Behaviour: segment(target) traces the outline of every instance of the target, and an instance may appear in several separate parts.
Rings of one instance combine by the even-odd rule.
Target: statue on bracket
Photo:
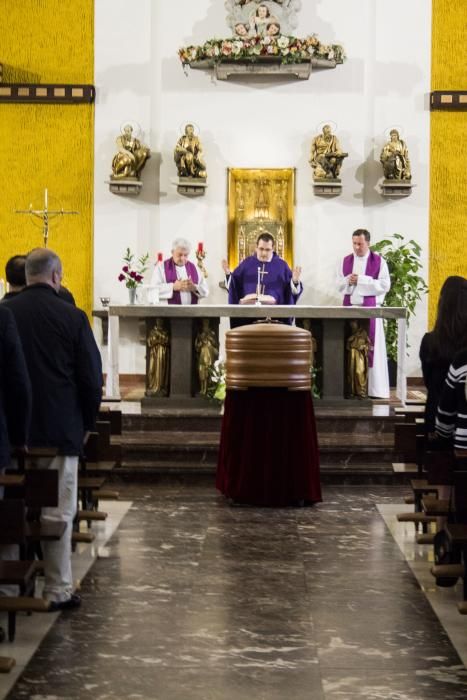
[[[191,45],[180,48],[178,54],[184,68],[188,66],[193,69],[212,71],[217,79],[224,80],[241,76],[260,75],[275,79],[286,77],[299,80],[307,80],[314,68],[331,69],[343,63],[345,57],[343,47],[337,44],[322,44],[314,33],[302,38],[295,36],[298,23],[298,13],[302,6],[302,0],[225,0],[229,36],[225,39],[216,37],[208,39],[201,45]]]
[[[195,129],[193,124],[187,124],[184,129],[184,133],[178,140],[174,150],[174,160],[177,167],[178,174],[177,189],[179,193],[188,196],[197,196],[204,195],[206,187],[207,172],[201,142],[199,138],[195,133]]]
[[[410,162],[407,145],[400,137],[399,131],[395,128],[390,131],[389,140],[383,147],[380,157],[380,161],[382,165],[385,178],[381,186],[382,194],[385,196],[394,197],[409,196],[412,190],[411,177],[412,179]]]
[[[138,195],[142,187],[142,182],[140,178],[140,174],[150,156],[150,149],[142,144],[139,139],[134,136],[134,127],[128,123],[123,126],[120,136],[116,139],[118,150],[112,161],[112,173],[110,177],[109,188],[111,192],[122,194],[127,194]]]
[[[348,155],[348,153],[343,152],[336,136],[332,134],[332,130],[330,124],[325,124],[322,129],[322,133],[313,138],[311,146],[310,159],[310,164],[313,170],[314,190],[316,194],[329,196],[333,196],[341,193],[342,187],[339,176],[343,161]]]
[[[251,36],[261,36],[292,35],[297,26],[297,12],[301,7],[301,0],[226,0],[225,5],[228,12],[227,22],[232,31],[232,35],[244,37]]]

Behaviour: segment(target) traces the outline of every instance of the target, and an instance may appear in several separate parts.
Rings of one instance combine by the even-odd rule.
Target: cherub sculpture
[[[228,12],[227,21],[233,35],[245,38],[249,36],[274,36],[280,34],[290,35],[297,26],[297,13],[301,6],[301,0],[226,0],[225,5]]]

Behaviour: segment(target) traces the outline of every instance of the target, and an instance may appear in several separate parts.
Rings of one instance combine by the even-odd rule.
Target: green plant
[[[391,280],[391,288],[386,295],[383,306],[392,307],[403,307],[407,309],[407,324],[414,313],[417,302],[421,299],[422,295],[427,293],[428,288],[424,280],[418,273],[422,267],[420,259],[421,247],[413,240],[404,243],[404,237],[399,234],[394,234],[387,239],[380,241],[371,247],[372,251],[381,255],[387,263]],[[392,319],[385,321],[386,344],[388,357],[397,362],[397,321]]]

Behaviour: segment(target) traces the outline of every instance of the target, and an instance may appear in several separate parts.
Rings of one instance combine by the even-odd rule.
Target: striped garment
[[[456,355],[449,369],[439,401],[436,420],[436,431],[442,438],[454,439],[454,448],[467,451],[467,351],[465,350]]]

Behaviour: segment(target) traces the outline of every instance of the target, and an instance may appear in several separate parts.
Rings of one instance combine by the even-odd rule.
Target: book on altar
[[[257,295],[254,292],[243,297],[240,301],[240,305],[253,305],[258,302],[262,305],[276,305],[276,299],[270,295],[263,294]]]

